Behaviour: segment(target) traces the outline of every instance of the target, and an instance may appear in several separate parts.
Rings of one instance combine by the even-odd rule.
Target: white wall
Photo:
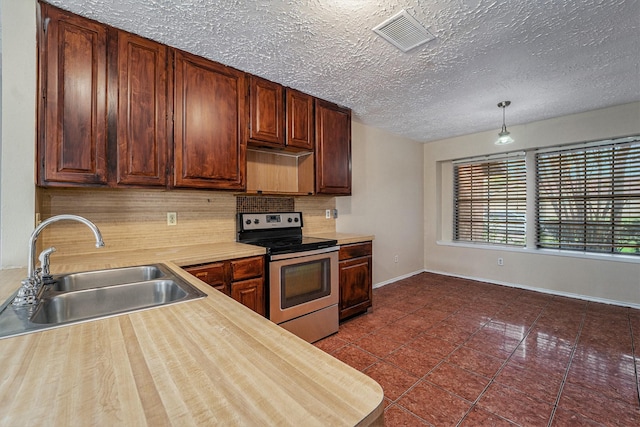
[[[469,245],[463,246],[452,243],[453,200],[451,160],[506,151],[528,150],[540,147],[640,134],[640,102],[624,105],[517,126],[508,126],[516,142],[503,149],[494,145],[498,130],[467,135],[424,144],[425,213],[424,238],[425,257],[424,264],[425,270],[529,288],[555,293],[640,307],[640,259],[628,257],[624,260],[610,255],[556,254],[550,251]],[[497,257],[504,258],[504,267],[497,266]]]
[[[0,242],[2,235],[1,229],[2,231],[2,208],[1,210],[2,202],[2,190],[1,186],[2,178],[2,11],[3,7],[0,2]],[[0,267],[2,264],[1,262],[2,258],[2,246],[0,243]]]
[[[0,268],[26,266],[27,258],[28,238],[34,227],[35,197],[34,159],[35,152],[36,106],[36,0],[1,0],[2,56],[2,124],[1,128],[2,136],[0,162]]]
[[[335,227],[338,232],[376,235],[373,244],[373,282],[375,286],[423,271],[423,244],[422,235],[423,213],[423,175],[422,144],[417,142],[370,127],[354,121],[352,127],[352,197],[336,197],[336,206],[339,212]],[[394,255],[398,255],[398,263],[394,262]]]

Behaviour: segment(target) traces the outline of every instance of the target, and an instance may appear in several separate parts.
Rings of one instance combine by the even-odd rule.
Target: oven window
[[[281,266],[281,303],[283,309],[288,308],[323,297],[330,295],[331,289],[330,258],[326,258],[318,260],[297,264]]]

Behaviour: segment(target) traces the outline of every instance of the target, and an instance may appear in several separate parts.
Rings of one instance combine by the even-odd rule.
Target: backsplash
[[[184,190],[112,189],[37,188],[37,209],[42,219],[61,214],[73,214],[80,215],[94,222],[100,229],[105,242],[105,248],[95,249],[92,233],[83,225],[68,221],[59,222],[44,230],[38,243],[41,248],[55,246],[60,254],[71,255],[127,249],[143,249],[236,241],[236,212],[247,212],[253,209],[260,211],[286,211],[293,210],[303,212],[304,234],[315,234],[335,231],[335,219],[325,219],[325,210],[335,208],[335,198],[327,196],[282,197],[239,195],[231,192]],[[167,226],[167,212],[177,212],[177,226]]]
[[[303,212],[303,231],[306,235],[335,231],[335,219],[326,219],[325,215],[326,209],[335,209],[335,198],[328,196],[305,196],[297,197],[275,196],[236,196],[236,213],[250,213],[257,212],[261,213],[299,211]]]
[[[260,196],[238,196],[236,199],[236,213],[258,213],[281,212],[290,212],[295,210],[295,203],[293,197],[282,197]]]

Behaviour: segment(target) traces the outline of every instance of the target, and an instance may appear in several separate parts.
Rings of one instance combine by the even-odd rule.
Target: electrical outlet
[[[331,217],[331,210],[329,209],[327,209],[325,213],[325,217],[326,219],[330,219]]]
[[[398,255],[395,255],[394,258],[394,263],[398,263],[399,257],[398,259]]]
[[[168,226],[172,226],[177,225],[177,213],[175,212],[168,212],[167,215],[167,224]]]
[[[336,219],[338,218],[338,211],[337,209],[333,209],[333,218]]]
[[[498,266],[502,266],[504,265],[504,261],[503,258],[499,257],[497,261]]]

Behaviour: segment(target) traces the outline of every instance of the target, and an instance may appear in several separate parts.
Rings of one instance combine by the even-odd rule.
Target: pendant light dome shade
[[[510,132],[508,132],[506,127],[505,120],[505,110],[511,103],[511,101],[502,101],[496,105],[503,110],[503,122],[501,132],[498,134],[499,138],[495,141],[495,145],[505,145],[513,143],[514,139],[510,136]]]

